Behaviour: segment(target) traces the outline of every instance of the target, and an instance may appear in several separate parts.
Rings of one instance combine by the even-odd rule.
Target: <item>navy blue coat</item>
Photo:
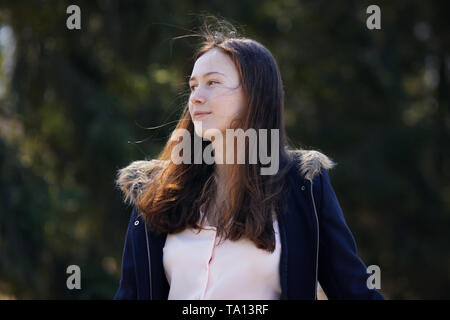
[[[280,274],[281,288],[281,299],[317,299],[317,284],[318,281],[329,299],[384,299],[378,290],[368,288],[366,283],[369,276],[366,266],[358,256],[355,240],[347,224],[330,181],[328,170],[335,165],[326,155],[314,150],[295,150],[297,160],[288,177],[287,189],[284,193],[287,210],[278,216],[281,242]],[[119,287],[113,299],[146,299],[164,300],[168,298],[169,287],[163,267],[163,250],[166,234],[158,236],[149,230],[142,217],[133,204],[124,245],[122,264],[122,274]],[[120,171],[117,182],[124,192],[126,200],[132,205],[146,183],[150,183],[156,168],[162,164],[158,159],[150,161],[136,161]]]

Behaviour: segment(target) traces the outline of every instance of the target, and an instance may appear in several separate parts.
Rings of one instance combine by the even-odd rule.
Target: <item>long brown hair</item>
[[[284,105],[283,85],[278,66],[270,51],[257,41],[246,38],[237,37],[234,29],[214,31],[207,25],[202,32],[203,42],[194,56],[194,62],[205,53],[214,48],[218,48],[232,59],[238,71],[247,105],[243,115],[233,122],[233,128],[250,129],[279,129],[278,150],[273,150],[272,145],[267,146],[270,153],[279,152],[279,169],[276,175],[260,175],[261,164],[258,158],[257,164],[239,164],[227,165],[229,174],[229,184],[224,186],[226,201],[213,209],[213,203],[217,190],[214,178],[214,164],[194,164],[193,158],[190,164],[176,164],[171,161],[172,149],[180,142],[169,140],[157,158],[167,164],[157,175],[155,181],[147,186],[138,199],[137,206],[152,231],[158,234],[165,233],[176,233],[188,228],[200,229],[207,215],[200,219],[200,205],[205,204],[206,212],[213,210],[218,219],[217,228],[218,236],[224,239],[237,240],[244,237],[254,242],[257,247],[272,252],[275,248],[275,237],[273,227],[272,213],[280,213],[283,209],[281,197],[287,173],[291,165],[287,150],[283,117]],[[193,149],[194,127],[187,103],[175,129],[186,129],[190,134]],[[203,151],[212,141],[202,141]],[[248,154],[248,143],[246,143],[246,157]]]

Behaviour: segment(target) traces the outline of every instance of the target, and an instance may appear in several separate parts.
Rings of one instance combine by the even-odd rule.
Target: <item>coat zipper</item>
[[[311,179],[310,181],[311,189],[310,187],[311,194],[314,210],[315,215],[316,219],[317,234],[317,238],[316,257],[316,272],[315,291],[315,300],[317,300],[317,292],[318,272],[318,268],[319,248],[319,225],[318,216],[316,208],[315,201],[313,193],[313,184]]]
[[[152,285],[151,268],[151,262],[150,255],[149,244],[147,228],[147,225],[144,221],[145,231],[146,240],[147,252],[148,261],[149,271],[149,282],[150,296],[150,300],[154,300],[152,298]]]

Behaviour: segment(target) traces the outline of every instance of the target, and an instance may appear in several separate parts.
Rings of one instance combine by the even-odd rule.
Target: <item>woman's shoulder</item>
[[[142,191],[147,185],[153,181],[157,173],[159,172],[167,166],[167,161],[155,159],[150,160],[140,160],[131,162],[130,164],[118,170],[115,183],[118,188],[122,191],[124,198],[124,202],[134,205],[137,198]]]
[[[118,170],[116,180],[116,186],[122,191],[124,198],[124,202],[134,205],[137,198],[147,185],[153,181],[158,173],[167,166],[169,161],[165,160],[151,159],[153,160],[140,160],[131,162],[130,164]],[[301,177],[312,181],[323,169],[328,170],[334,167],[337,163],[319,150],[309,149],[311,150],[286,148],[287,153],[293,162]]]
[[[311,149],[310,150],[304,149],[294,149],[288,148],[287,152],[301,176],[302,177],[311,181],[323,170],[328,170],[332,168],[338,164],[331,159],[331,158],[320,151]]]

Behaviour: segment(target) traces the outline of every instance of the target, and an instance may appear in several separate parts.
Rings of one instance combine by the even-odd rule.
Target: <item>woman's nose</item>
[[[198,91],[194,91],[191,95],[191,103],[194,104],[198,105],[199,104],[203,104],[205,102],[205,98],[201,94],[200,95]]]

